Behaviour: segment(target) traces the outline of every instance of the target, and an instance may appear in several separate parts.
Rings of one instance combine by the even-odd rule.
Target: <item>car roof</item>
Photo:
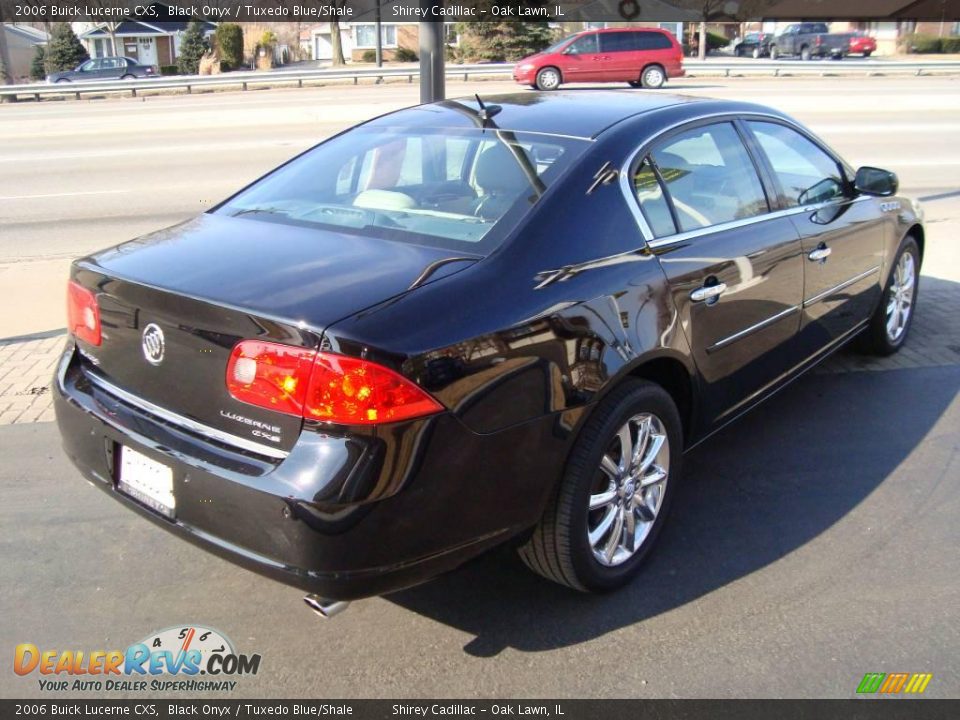
[[[690,119],[694,119],[708,108],[715,113],[717,102],[709,99],[676,94],[630,90],[586,90],[577,90],[480,95],[485,106],[499,105],[501,109],[493,118],[489,127],[507,131],[540,133],[589,139],[595,138],[612,126],[624,120],[668,108],[688,106]],[[482,127],[478,114],[479,107],[476,97],[462,97],[405,109],[376,118],[368,123],[368,127],[433,129]],[[723,112],[768,110],[752,104],[722,101]]]
[[[480,95],[485,106],[499,105],[501,109],[494,117],[492,123],[496,128],[521,132],[535,132],[584,138],[594,138],[611,126],[627,118],[662,108],[702,102],[701,98],[665,93],[650,93],[634,91],[570,90],[547,92],[525,92],[502,94]],[[372,120],[369,125],[387,127],[400,127],[465,128],[482,126],[476,115],[479,109],[476,97],[461,97],[401,110]]]

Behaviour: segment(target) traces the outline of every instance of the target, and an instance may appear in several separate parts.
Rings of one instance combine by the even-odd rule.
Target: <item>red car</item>
[[[682,47],[670,32],[654,28],[609,28],[585,31],[566,37],[539,53],[525,58],[516,63],[514,70],[514,81],[542,90],[554,90],[564,83],[597,82],[626,82],[635,87],[659,88],[670,78],[684,76]]]
[[[876,40],[872,36],[857,32],[850,38],[848,54],[860,54],[866,59],[876,50],[877,46]]]

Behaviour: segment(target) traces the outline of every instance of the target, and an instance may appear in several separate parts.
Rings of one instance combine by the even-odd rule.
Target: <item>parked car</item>
[[[749,32],[742,38],[736,39],[733,44],[733,52],[738,57],[750,56],[754,58],[759,58],[769,55],[770,40],[771,34],[760,32]]]
[[[769,52],[772,60],[782,56],[797,55],[805,61],[815,58],[831,57],[839,59],[847,54],[852,33],[830,33],[827,24],[822,22],[803,22],[789,25],[770,41]]]
[[[666,31],[653,28],[608,28],[582,32],[566,37],[541,52],[522,59],[515,64],[514,78],[516,82],[542,90],[556,90],[561,84],[588,82],[624,82],[633,87],[660,88],[668,78],[683,77],[683,50],[673,35]]]
[[[143,65],[128,57],[105,57],[90,59],[81,64],[73,70],[63,71],[47,75],[47,82],[54,83],[90,81],[103,81],[123,79],[147,78],[158,76],[157,68],[150,65]]]
[[[877,44],[874,38],[862,32],[855,32],[851,37],[849,43],[848,54],[858,54],[865,58],[869,58],[873,52],[877,50]]]
[[[275,579],[307,589],[309,606],[328,616],[348,601],[421,583],[509,540],[534,572],[578,590],[607,591],[633,578],[667,520],[684,453],[853,339],[884,356],[902,348],[911,327],[925,236],[919,209],[898,192],[895,174],[868,166],[855,171],[810,131],[779,111],[752,104],[678,96],[599,91],[522,94],[438,102],[383,115],[311,148],[197,218],[73,262],[68,289],[69,338],[52,383],[56,414],[66,453],[92,485],[176,535]]]

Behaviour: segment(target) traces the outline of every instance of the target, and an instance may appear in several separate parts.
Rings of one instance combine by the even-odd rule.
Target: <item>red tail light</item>
[[[101,325],[99,308],[94,293],[73,281],[68,281],[67,302],[68,331],[77,338],[98,347],[101,343]]]
[[[315,420],[343,424],[378,424],[411,419],[435,413],[443,409],[437,401],[411,381],[396,373],[375,363],[350,357],[259,341],[242,341],[233,350],[227,368],[227,387],[232,396],[238,400],[262,407]]]

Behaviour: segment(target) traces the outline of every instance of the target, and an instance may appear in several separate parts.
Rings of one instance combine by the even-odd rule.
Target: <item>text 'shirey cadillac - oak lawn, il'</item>
[[[57,417],[66,451],[83,475],[119,501],[180,536],[249,568],[308,591],[307,602],[321,614],[333,614],[347,601],[421,583],[503,542],[514,542],[527,566],[548,578],[580,590],[610,591],[635,575],[666,519],[686,451],[852,339],[868,352],[892,354],[906,341],[916,301],[924,234],[919,206],[897,194],[897,176],[876,168],[853,169],[807,130],[781,113],[761,106],[625,90],[520,94],[444,101],[385,115],[337,135],[290,161],[198,218],[75,261],[68,286],[69,339],[54,379]]]

